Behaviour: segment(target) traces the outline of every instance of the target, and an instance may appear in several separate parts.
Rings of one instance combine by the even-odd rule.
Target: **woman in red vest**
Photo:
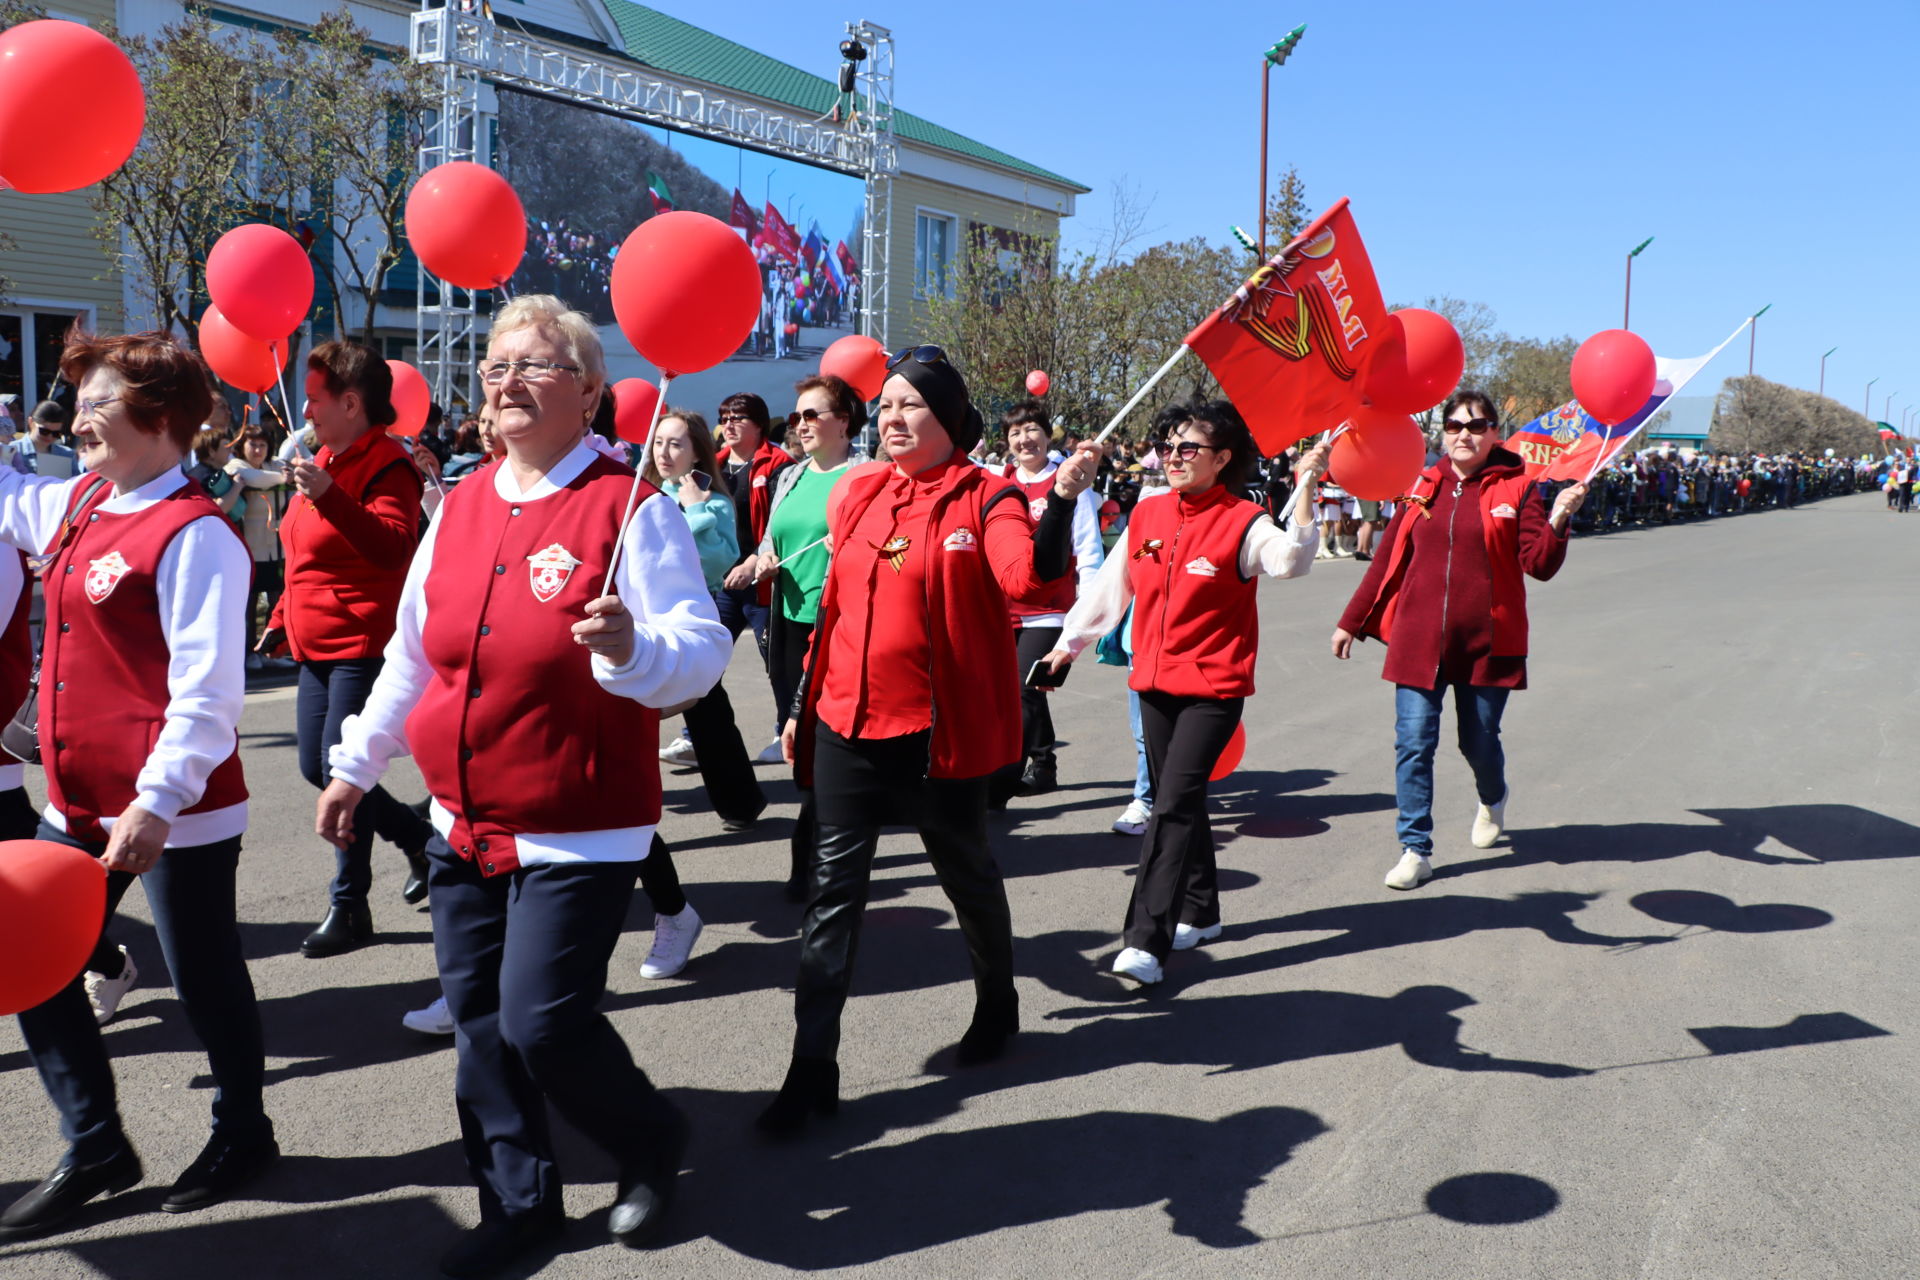
[[[457,1030],[456,1095],[470,1170],[480,1188],[481,1222],[441,1262],[446,1276],[486,1275],[558,1235],[566,1220],[547,1116],[548,1104],[615,1159],[619,1188],[608,1226],[618,1242],[642,1244],[659,1229],[688,1134],[684,1114],[657,1093],[599,1007],[608,966],[661,814],[657,708],[703,696],[724,674],[730,644],[705,585],[691,531],[673,502],[583,439],[606,384],[604,355],[592,320],[549,295],[523,295],[496,312],[480,374],[505,458],[480,469],[449,493],[410,567],[386,664],[363,710],[346,722],[316,823],[337,847],[353,842],[357,811],[395,756],[412,753],[428,786],[437,841],[429,849],[433,931],[442,989]]]
[[[1258,641],[1258,576],[1289,578],[1308,574],[1319,540],[1313,521],[1315,480],[1325,470],[1328,445],[1317,446],[1301,460],[1289,530],[1280,531],[1262,504],[1243,496],[1258,467],[1258,449],[1239,414],[1225,401],[1192,406],[1163,451],[1170,491],[1140,500],[1130,517],[1124,547],[1117,547],[1065,622],[1061,647],[1048,657],[1056,670],[1119,624],[1132,602],[1133,665],[1128,683],[1138,696],[1155,796],[1113,973],[1144,985],[1161,981],[1166,956],[1219,936],[1221,931],[1214,844],[1206,809],[1209,775],[1251,696]]]
[[[49,558],[43,573],[46,619],[38,689],[38,738],[48,797],[37,835],[101,858],[108,870],[108,915],[139,876],[180,1005],[207,1052],[213,1083],[213,1136],[161,1202],[168,1212],[194,1210],[222,1201],[279,1154],[262,1102],[264,1064],[260,1021],[235,922],[235,875],[249,809],[235,732],[244,702],[244,618],[250,575],[249,553],[232,523],[181,468],[210,404],[208,375],[197,357],[163,333],[100,338],[76,333],[62,354],[61,375],[77,389],[76,435],[85,475],[68,480],[0,472],[0,541]],[[121,1191],[141,1181],[142,1167],[121,1126],[107,1049],[80,978],[19,1018],[23,1039],[59,1113],[70,1151],[53,1174],[0,1214],[0,1240],[44,1234],[99,1194]]]
[[[1545,581],[1557,573],[1566,553],[1568,525],[1587,493],[1584,483],[1561,490],[1549,515],[1519,456],[1501,447],[1497,412],[1489,396],[1461,389],[1443,406],[1443,457],[1419,476],[1385,535],[1383,546],[1346,608],[1330,642],[1335,658],[1347,659],[1356,639],[1371,637],[1389,645],[1381,676],[1396,686],[1396,789],[1401,857],[1385,879],[1387,887],[1410,891],[1431,878],[1433,766],[1445,693],[1454,690],[1459,745],[1474,774],[1479,804],[1470,837],[1474,847],[1490,848],[1504,831],[1508,792],[1499,733],[1508,694],[1526,686],[1527,620],[1523,573]]]
[[[981,423],[963,380],[938,347],[921,346],[895,354],[879,400],[878,426],[890,461],[864,464],[847,475],[829,519],[834,546],[807,663],[782,740],[802,786],[812,786],[817,825],[795,998],[796,1030],[791,1064],[781,1090],[757,1122],[769,1134],[792,1134],[812,1116],[837,1110],[840,1024],[881,824],[901,821],[917,828],[968,945],[976,986],[975,1015],[957,1050],[962,1065],[993,1059],[1018,1029],[1010,914],[1002,878],[986,842],[986,791],[989,775],[1020,757],[1020,712],[1008,599],[1040,597],[1069,572],[1072,506],[1096,473],[1099,451],[1091,445],[1060,467],[1037,531],[1019,486],[972,465],[966,454],[980,439]]]
[[[298,662],[297,741],[301,772],[316,788],[327,785],[326,754],[338,740],[344,719],[360,710],[380,670],[406,573],[418,539],[423,481],[406,450],[381,429],[395,422],[390,368],[376,352],[355,342],[337,341],[320,344],[308,357],[305,417],[312,423],[320,447],[313,458],[297,457],[288,466],[295,490],[281,524],[286,585],[257,648],[268,654],[285,644]],[[369,792],[356,841],[338,850],[326,917],[300,944],[304,956],[321,959],[351,951],[371,938],[371,844],[376,833],[400,846],[411,867],[402,897],[415,904],[428,892],[424,849],[433,834],[424,819],[377,786]]]

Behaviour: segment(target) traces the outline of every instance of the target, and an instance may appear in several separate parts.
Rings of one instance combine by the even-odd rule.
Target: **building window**
[[[954,266],[953,260],[956,236],[956,219],[951,215],[923,209],[916,212],[914,268],[915,296],[922,298],[936,296],[953,297],[955,289]]]
[[[15,395],[23,416],[41,400],[51,396],[58,380],[58,364],[67,334],[77,320],[89,328],[93,320],[90,311],[15,311],[0,313],[0,394]]]

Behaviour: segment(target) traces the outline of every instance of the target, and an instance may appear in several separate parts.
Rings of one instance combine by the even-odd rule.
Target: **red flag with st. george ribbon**
[[[762,228],[757,242],[790,261],[798,262],[801,240],[794,229],[784,218],[770,201],[766,204]]]
[[[750,243],[758,236],[760,230],[759,217],[736,188],[733,192],[729,221],[729,225],[741,229],[745,234]]]
[[[1188,334],[1184,344],[1203,360],[1246,421],[1263,453],[1276,453],[1311,434],[1338,426],[1360,406],[1367,368],[1387,327],[1387,311],[1366,250],[1343,197],[1255,273],[1229,301]]]

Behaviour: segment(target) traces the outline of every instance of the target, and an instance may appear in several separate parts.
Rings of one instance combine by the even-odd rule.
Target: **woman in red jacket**
[[[1487,395],[1462,389],[1443,408],[1443,457],[1417,479],[1332,636],[1332,654],[1346,660],[1356,638],[1372,637],[1390,645],[1381,675],[1396,686],[1396,788],[1402,856],[1384,880],[1387,887],[1409,891],[1432,877],[1432,771],[1445,692],[1454,688],[1459,745],[1475,776],[1479,805],[1470,838],[1476,847],[1490,848],[1503,832],[1508,791],[1499,732],[1507,695],[1526,684],[1527,622],[1523,573],[1545,581],[1557,572],[1565,556],[1568,524],[1587,494],[1585,484],[1562,489],[1549,515],[1518,455],[1501,448],[1497,412]]]
[[[824,585],[806,667],[782,741],[802,786],[812,786],[817,825],[795,998],[796,1030],[792,1062],[779,1094],[758,1120],[763,1132],[788,1134],[837,1107],[839,1028],[880,828],[887,821],[915,825],[967,941],[975,979],[977,1008],[957,1052],[962,1065],[996,1058],[1017,1029],[1010,912],[1001,875],[986,842],[987,777],[1021,756],[1021,724],[1014,640],[1007,622],[1008,599],[1042,595],[1069,572],[1072,506],[1096,473],[1099,451],[1091,445],[1061,465],[1037,531],[1019,486],[974,466],[967,457],[983,426],[963,380],[938,347],[921,346],[894,355],[876,419],[890,461],[860,465],[840,482],[845,495],[829,516],[834,552]]]
[[[301,772],[316,788],[328,785],[327,754],[340,739],[341,723],[361,709],[381,669],[383,651],[393,632],[398,602],[418,537],[423,482],[405,449],[381,430],[394,422],[391,370],[377,353],[355,342],[335,341],[317,346],[308,359],[305,414],[321,445],[316,455],[289,463],[296,492],[280,526],[285,555],[285,587],[258,648],[270,654],[285,643],[298,663],[297,741]],[[351,952],[370,938],[371,840],[375,833],[401,846],[411,870],[402,895],[413,904],[428,892],[425,848],[433,833],[426,820],[376,786],[365,798],[352,843],[337,849],[329,911],[300,947],[310,959]]]
[[[1296,577],[1308,574],[1319,541],[1313,518],[1315,480],[1325,470],[1328,445],[1309,451],[1300,464],[1290,529],[1281,531],[1262,505],[1243,496],[1257,469],[1258,449],[1239,414],[1225,401],[1192,406],[1163,451],[1170,491],[1139,501],[1130,517],[1124,546],[1117,546],[1064,622],[1061,647],[1047,657],[1055,671],[1120,623],[1131,602],[1133,653],[1130,687],[1137,692],[1155,798],[1113,973],[1144,985],[1161,981],[1166,955],[1220,936],[1220,921],[1214,844],[1206,810],[1209,775],[1251,696],[1258,641],[1257,577]]]

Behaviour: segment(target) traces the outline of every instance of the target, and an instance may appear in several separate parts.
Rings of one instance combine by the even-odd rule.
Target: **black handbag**
[[[36,656],[27,694],[23,704],[0,731],[0,749],[23,763],[41,764],[41,756],[38,732],[37,710],[41,663],[44,652],[44,639],[41,653]],[[74,518],[107,482],[104,477],[96,477],[62,525],[59,536],[49,554],[50,558],[63,550],[78,527]]]

